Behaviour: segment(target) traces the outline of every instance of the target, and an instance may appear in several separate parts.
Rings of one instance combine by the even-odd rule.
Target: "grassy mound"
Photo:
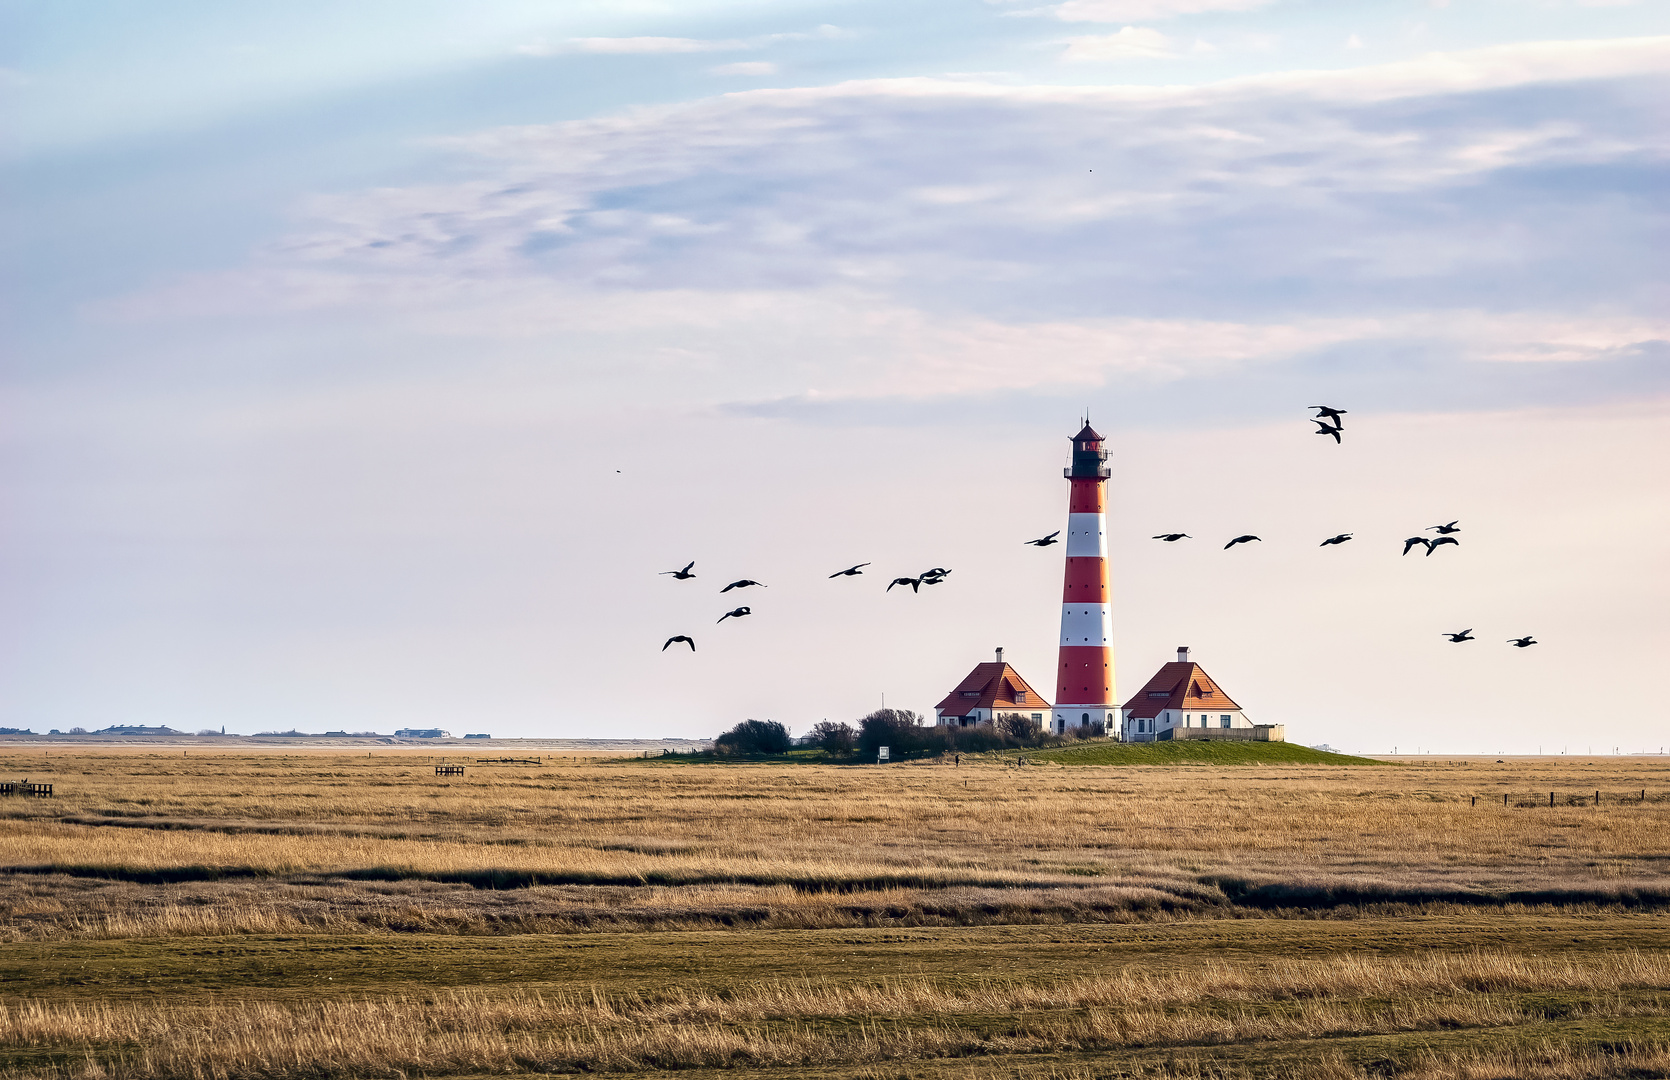
[[[1124,743],[1097,741],[1055,749],[1026,751],[1025,755],[1029,760],[1057,762],[1067,765],[1274,764],[1380,765],[1387,763],[1371,759],[1317,750],[1297,744],[1282,742],[1242,742],[1191,740],[1167,741],[1147,743]]]

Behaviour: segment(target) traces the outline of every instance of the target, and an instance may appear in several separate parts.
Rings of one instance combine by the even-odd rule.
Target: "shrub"
[[[825,752],[838,755],[850,755],[858,745],[858,731],[845,722],[822,721],[814,726],[811,733],[812,741]]]
[[[881,746],[888,746],[892,757],[899,758],[929,750],[943,749],[945,744],[944,736],[935,728],[922,726],[923,717],[911,710],[880,709],[860,719],[858,739],[860,750],[865,757],[874,757]]]
[[[778,722],[747,719],[715,739],[715,747],[721,754],[784,754],[790,749],[791,741],[787,729]]]
[[[935,728],[935,732],[943,732],[947,751],[958,753],[976,753],[1000,749],[1005,745],[1005,738],[990,724],[982,724],[976,726]]]
[[[1040,724],[1025,714],[1016,712],[996,714],[994,726],[999,734],[1006,739],[1022,745],[1034,745],[1039,741],[1042,733]]]

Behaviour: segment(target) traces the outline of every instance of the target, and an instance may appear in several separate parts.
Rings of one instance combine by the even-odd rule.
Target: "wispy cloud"
[[[1179,55],[1179,50],[1173,40],[1155,29],[1132,26],[1126,26],[1115,34],[1070,38],[1062,55],[1063,59],[1072,62],[1087,62],[1129,59],[1169,59]]]
[[[516,51],[525,55],[546,56],[567,52],[611,54],[669,54],[720,51],[732,51],[757,47],[746,40],[715,40],[672,37],[641,36],[637,37],[603,37],[571,38],[558,43],[539,42],[518,47]]]
[[[795,31],[757,35],[746,38],[718,39],[648,36],[620,37],[590,37],[570,38],[555,42],[541,40],[516,47],[515,52],[524,55],[544,57],[569,53],[666,55],[670,54],[754,50],[780,43],[817,40],[835,40],[854,37],[852,32],[831,24],[824,24],[811,31]]]
[[[775,62],[761,61],[747,61],[720,65],[709,69],[710,74],[722,76],[769,76],[778,73],[779,67]]]
[[[1114,23],[1163,20],[1188,15],[1212,12],[1232,12],[1253,10],[1270,5],[1275,0],[1068,0],[1044,9],[1062,21]]]
[[[808,385],[847,395],[923,394],[969,388],[1095,385],[1115,377],[1180,378],[1328,352],[1343,365],[1376,364],[1409,349],[1454,363],[1621,360],[1670,339],[1670,323],[1656,313],[1657,259],[1649,193],[1661,188],[1670,142],[1632,78],[1664,69],[1670,41],[1544,44],[1431,57],[1414,64],[1241,80],[1209,87],[1019,87],[945,80],[889,80],[810,89],[762,90],[588,121],[492,131],[451,143],[478,161],[473,181],[320,198],[303,228],[246,270],[127,298],[107,311],[125,318],[201,308],[385,310],[442,334],[607,335],[628,356],[656,357],[675,342],[682,371],[704,370],[706,394],[791,395]]]

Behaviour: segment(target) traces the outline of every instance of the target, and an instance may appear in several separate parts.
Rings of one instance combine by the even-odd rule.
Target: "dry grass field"
[[[682,1072],[835,1077],[1670,1076],[1670,761],[1662,759],[1460,759],[1373,766],[1026,766],[989,758],[880,767],[605,759],[534,766],[467,766],[465,777],[434,776],[435,757],[414,754],[130,752],[0,747],[0,778],[53,782],[55,799],[0,799],[0,1072],[18,1076],[297,1077]]]

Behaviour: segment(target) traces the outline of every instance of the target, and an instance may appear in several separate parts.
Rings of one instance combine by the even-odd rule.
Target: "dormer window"
[[[1147,693],[1146,697],[1150,700],[1165,700],[1170,697],[1170,693],[1165,691],[1152,691]]]
[[[971,691],[962,691],[960,696],[965,699],[978,699],[981,693],[977,690],[973,690]]]

